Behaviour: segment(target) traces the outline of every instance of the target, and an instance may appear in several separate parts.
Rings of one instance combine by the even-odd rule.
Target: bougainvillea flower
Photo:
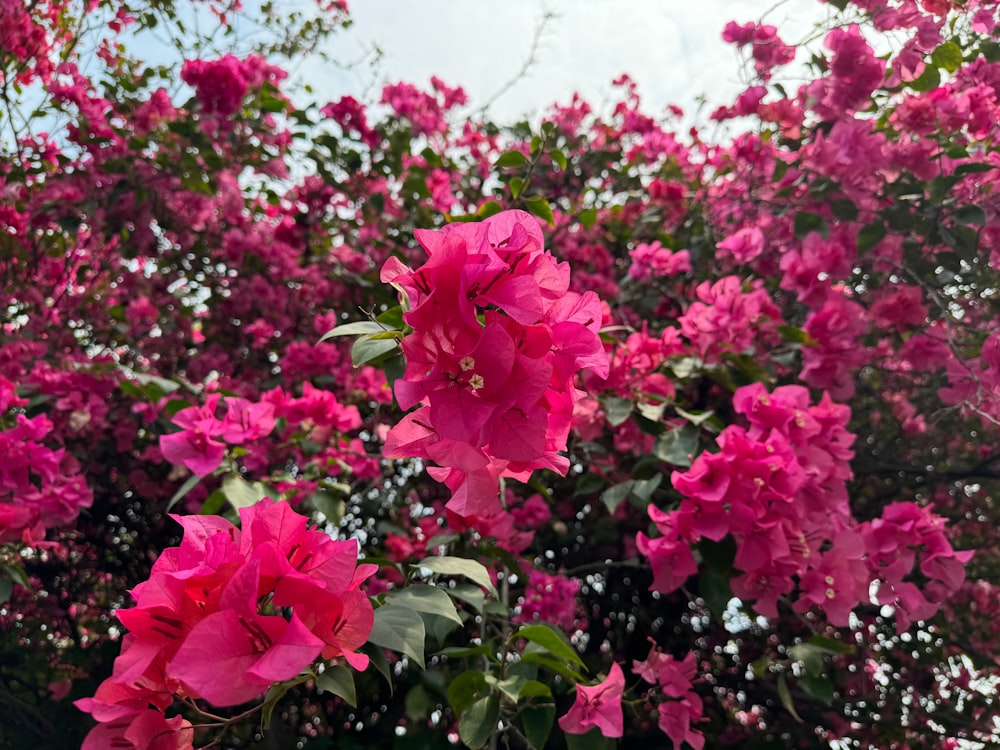
[[[682,744],[686,742],[695,750],[703,750],[705,739],[701,732],[692,729],[691,724],[702,716],[703,704],[697,693],[687,693],[680,701],[669,701],[659,704],[657,708],[659,712],[659,727],[673,742],[675,750],[679,750]]]
[[[394,257],[384,264],[380,278],[401,290],[405,322],[413,329],[401,342],[406,365],[403,377],[394,382],[395,397],[402,409],[418,408],[392,428],[386,438],[384,456],[391,458],[415,457],[433,460],[432,475],[445,482],[454,494],[447,507],[451,513],[488,517],[500,510],[496,483],[501,476],[526,477],[535,469],[548,468],[565,475],[570,462],[558,454],[565,449],[575,402],[586,395],[572,385],[577,372],[586,367],[599,377],[608,377],[608,358],[598,334],[604,315],[596,294],[569,292],[569,267],[544,250],[542,231],[536,219],[522,211],[507,211],[477,223],[453,223],[438,231],[417,230],[416,238],[428,253],[428,261],[414,271]]]
[[[178,715],[167,720],[162,713],[152,710],[143,710],[113,721],[99,724],[90,731],[84,741],[81,750],[106,750],[110,748],[125,750],[193,750],[194,730],[190,722]]]
[[[583,734],[594,728],[598,728],[604,737],[621,737],[624,731],[623,720],[622,700],[625,684],[624,675],[619,665],[614,662],[607,677],[601,684],[593,686],[577,685],[576,699],[569,712],[559,719],[559,726],[565,731],[572,734]]]
[[[217,706],[239,705],[265,692],[271,684],[295,677],[319,655],[324,643],[309,631],[294,612],[288,621],[282,617],[257,614],[259,563],[251,560],[234,576],[221,597],[219,611],[205,617],[187,635],[168,666],[171,675],[185,684],[196,694]]]
[[[226,442],[234,445],[238,445],[258,439],[267,435],[273,430],[275,423],[275,404],[265,402],[254,403],[242,398],[226,398],[227,412],[223,421],[221,435]]]
[[[160,436],[160,448],[164,458],[170,463],[183,465],[198,476],[207,476],[220,466],[225,454],[225,444],[212,439],[214,423],[209,420],[194,423],[191,428],[174,433]]]

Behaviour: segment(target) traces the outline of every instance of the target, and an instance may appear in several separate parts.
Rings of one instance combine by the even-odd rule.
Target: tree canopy
[[[235,0],[0,0],[0,513],[0,748],[194,748],[601,748],[619,746],[903,748],[986,747],[1000,743],[998,432],[1000,425],[1000,4],[986,0],[830,0],[837,13],[813,40],[793,45],[772,25],[739,19],[720,31],[745,58],[749,87],[692,129],[676,109],[650,115],[627,75],[605,111],[575,97],[514,125],[468,114],[466,92],[442,80],[388,84],[374,101],[317,101],[287,83],[287,62],[319,51],[351,18],[342,0],[243,7]]]

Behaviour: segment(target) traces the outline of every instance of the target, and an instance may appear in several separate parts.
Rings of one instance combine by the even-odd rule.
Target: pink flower
[[[179,716],[167,720],[160,712],[152,710],[143,710],[113,721],[99,724],[90,731],[84,741],[81,750],[106,750],[106,748],[121,748],[121,750],[193,750],[194,730],[191,723]]]
[[[181,432],[160,436],[160,448],[164,458],[172,464],[182,464],[199,476],[206,476],[216,469],[221,463],[225,454],[225,445],[213,439],[223,434],[227,428],[223,422],[215,417],[215,412],[221,396],[214,394],[206,400],[205,405],[200,407],[188,407],[177,412],[173,418],[174,424],[183,428]]]
[[[559,726],[566,732],[572,734],[583,734],[594,728],[598,728],[604,737],[621,737],[623,733],[623,722],[622,697],[625,685],[624,674],[616,662],[611,668],[607,678],[600,684],[593,686],[577,685],[576,699],[568,713],[559,719]]]
[[[690,652],[681,660],[675,659],[672,655],[664,654],[651,638],[650,640],[653,645],[645,661],[633,661],[633,671],[644,680],[652,684],[659,684],[666,695],[677,698],[691,690],[692,680],[696,673],[696,661],[694,653]]]
[[[226,402],[227,412],[223,422],[222,438],[230,444],[238,445],[255,440],[269,434],[274,427],[275,421],[274,415],[275,409],[272,403],[252,403],[246,399],[240,398],[228,398]]]
[[[202,477],[211,473],[221,464],[225,454],[225,445],[212,439],[213,424],[207,421],[195,425],[190,429],[160,437],[160,448],[164,458],[172,464],[182,464],[195,474]]]
[[[251,560],[237,573],[222,594],[219,611],[206,617],[192,629],[169,664],[170,673],[207,701],[217,706],[238,705],[264,693],[271,684],[295,677],[319,655],[323,644],[293,612],[290,622],[279,616],[264,616],[257,613],[259,563]]]
[[[576,627],[578,622],[576,597],[580,589],[579,580],[557,575],[552,575],[536,570],[531,570],[523,601],[520,606],[522,612],[514,618],[514,622],[529,623],[540,619],[557,625],[564,630],[571,631]]]
[[[737,263],[747,263],[761,254],[765,247],[765,239],[761,230],[757,227],[746,227],[727,237],[716,246],[721,250],[725,250]]]
[[[539,222],[523,211],[506,211],[479,223],[454,223],[439,231],[417,230],[416,237],[430,258],[414,271],[394,257],[382,266],[381,281],[393,284],[404,295],[408,308],[403,320],[414,330],[401,341],[406,363],[405,374],[393,384],[396,398],[403,410],[418,407],[395,425],[386,437],[383,455],[388,458],[423,457],[437,464],[429,472],[453,491],[447,509],[463,516],[493,517],[500,511],[497,484],[500,476],[526,480],[532,470],[548,468],[564,475],[570,463],[559,453],[565,449],[575,404],[584,395],[573,386],[577,371],[586,368],[599,378],[608,376],[607,356],[598,334],[603,320],[602,305],[594,293],[579,294],[569,291],[569,267],[545,251]]]
[[[659,705],[659,728],[673,741],[675,750],[685,742],[696,750],[702,750],[705,740],[702,734],[691,728],[692,721],[699,719],[702,715],[702,701],[696,693],[688,693],[679,701],[669,701]]]

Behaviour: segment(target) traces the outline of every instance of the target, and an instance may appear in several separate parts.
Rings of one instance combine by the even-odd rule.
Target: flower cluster
[[[562,629],[571,632],[581,625],[576,598],[580,590],[580,580],[559,575],[553,575],[533,569],[529,574],[524,598],[520,605],[520,613],[514,617],[514,622],[530,623],[540,619],[557,625]]]
[[[965,580],[964,566],[972,557],[973,551],[954,551],[945,533],[944,519],[913,503],[900,502],[887,505],[880,518],[862,525],[861,529],[873,578],[878,582],[876,602],[893,607],[899,630],[906,630],[912,621],[928,618],[937,612],[938,606],[961,588]],[[927,581],[921,586],[905,580],[917,561],[919,552],[919,570]]]
[[[227,409],[224,419],[217,418],[216,413],[222,397],[218,394],[211,394],[203,406],[183,408],[173,416],[173,423],[181,427],[182,431],[160,436],[160,447],[164,457],[168,462],[186,467],[198,476],[206,476],[219,467],[224,457],[227,443],[237,445],[252,441],[269,434],[274,426],[274,406],[269,403],[253,403],[241,398],[228,398],[225,402]]]
[[[535,468],[548,468],[565,475],[569,461],[558,453],[565,448],[574,408],[582,394],[572,384],[578,369],[589,368],[604,378],[608,371],[607,357],[597,333],[602,319],[600,301],[591,291],[582,295],[569,291],[569,268],[544,250],[542,233],[536,220],[523,211],[506,211],[479,223],[455,223],[440,231],[417,231],[417,239],[430,255],[427,263],[413,271],[395,257],[385,263],[380,277],[400,289],[409,308],[402,318],[413,330],[401,343],[406,362],[405,376],[395,383],[395,396],[403,410],[419,406],[399,422],[387,435],[384,455],[389,458],[420,457],[436,463],[430,474],[452,489],[448,509],[461,515],[491,515],[498,506],[498,480],[502,475],[524,480]]]
[[[692,729],[691,724],[701,718],[703,706],[701,698],[692,689],[692,683],[697,671],[695,655],[690,651],[681,661],[664,652],[650,639],[652,646],[649,654],[645,660],[633,662],[633,672],[646,682],[658,686],[667,700],[657,704],[660,729],[671,739],[676,749],[686,742],[696,750],[701,750],[706,740],[700,731]]]
[[[689,251],[685,250],[674,252],[662,246],[657,240],[651,243],[640,243],[628,253],[632,261],[628,273],[631,278],[641,281],[654,277],[673,276],[683,273],[690,273],[692,269]]]
[[[175,693],[219,706],[239,705],[262,695],[272,684],[295,678],[316,659],[342,659],[357,670],[367,668],[368,658],[356,650],[366,642],[374,621],[372,605],[359,586],[377,567],[369,564],[358,565],[356,541],[335,542],[327,534],[306,528],[306,519],[284,503],[265,500],[240,512],[242,531],[218,516],[175,516],[186,532],[179,547],[167,549],[154,564],[149,580],[131,590],[137,606],[117,612],[119,620],[129,629],[111,675],[93,696],[76,703],[102,723],[91,732],[90,745],[96,748],[104,740],[140,733],[147,724],[167,724],[173,733],[185,731],[162,717]]]
[[[45,414],[29,417],[18,409],[28,404],[27,400],[17,396],[12,382],[0,377],[0,427],[6,426],[8,414],[12,417],[13,425],[0,432],[0,543],[22,540],[29,543],[43,538],[47,528],[68,524],[76,520],[81,508],[91,507],[93,495],[80,473],[77,461],[62,448],[50,448],[44,442],[53,430],[53,423]]]
[[[759,383],[735,391],[734,409],[750,421],[749,430],[733,424],[718,436],[719,453],[702,453],[686,473],[674,472],[671,482],[685,497],[678,511],[666,513],[650,505],[649,514],[663,535],[653,540],[641,533],[636,537],[640,551],[649,557],[654,569],[654,590],[672,591],[697,569],[689,544],[704,538],[718,541],[731,534],[738,545],[733,565],[742,573],[732,580],[733,592],[765,616],[777,617],[777,598],[792,593],[798,576],[799,596],[794,606],[801,611],[817,605],[834,625],[847,626],[851,609],[868,601],[871,581],[880,581],[878,602],[896,606],[898,627],[905,629],[911,621],[933,615],[946,590],[954,590],[965,580],[962,565],[972,554],[955,552],[941,530],[941,519],[910,503],[888,505],[883,518],[859,526],[850,513],[846,488],[854,436],[846,430],[849,408],[832,403],[826,395],[818,405],[810,406],[808,390],[800,386],[782,386],[770,393]],[[934,582],[939,594],[928,599],[902,579],[912,571],[916,549],[922,549],[921,572]]]
[[[269,64],[260,55],[251,55],[242,60],[230,53],[219,59],[210,61],[197,59],[185,61],[181,71],[181,79],[194,88],[205,113],[226,119],[238,111],[249,89],[269,80],[281,80],[286,74],[278,68]]]
[[[795,58],[795,48],[783,42],[778,35],[775,26],[750,22],[741,25],[734,21],[727,24],[722,35],[723,40],[742,48],[749,45],[757,74],[765,81],[770,79],[774,68],[790,63]]]
[[[294,457],[301,470],[311,463],[327,474],[350,472],[354,477],[369,478],[377,474],[377,462],[367,456],[364,444],[357,438],[346,438],[344,434],[358,429],[362,423],[357,406],[340,404],[332,392],[316,388],[306,381],[299,398],[287,393],[280,387],[262,393],[259,401],[211,394],[202,406],[182,408],[171,419],[182,430],[160,436],[160,448],[163,456],[169,463],[185,467],[195,474],[204,477],[218,469],[226,455],[227,447],[240,446],[255,448],[242,461],[251,471],[265,471],[271,463],[280,463],[283,469],[287,457],[287,448],[277,449],[295,435],[304,436],[316,450],[309,455],[296,449]],[[222,417],[217,416],[220,409],[225,409]]]
[[[735,276],[727,276],[713,283],[708,281],[699,284],[696,290],[697,299],[678,320],[684,336],[688,338],[706,361],[715,361],[725,353],[739,353],[750,347],[757,337],[768,334],[774,329],[782,316],[761,283],[754,283],[751,291],[745,293],[741,280]]]

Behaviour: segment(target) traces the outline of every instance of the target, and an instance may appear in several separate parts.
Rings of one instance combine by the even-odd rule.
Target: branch
[[[484,114],[486,110],[524,78],[530,69],[537,61],[540,44],[543,33],[547,25],[558,16],[553,10],[543,10],[543,14],[536,26],[527,57],[522,66],[514,76],[506,82],[481,106],[464,119],[470,119]]]

